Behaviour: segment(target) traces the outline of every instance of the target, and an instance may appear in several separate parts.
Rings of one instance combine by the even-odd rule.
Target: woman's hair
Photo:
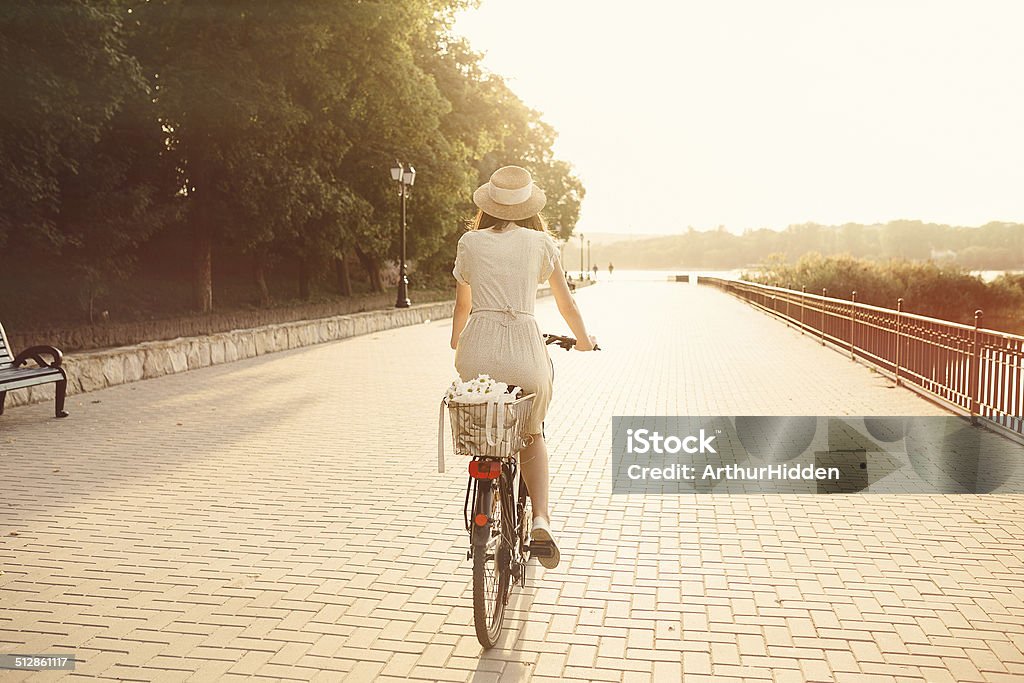
[[[542,215],[538,213],[533,216],[515,221],[500,219],[490,215],[479,209],[476,216],[467,222],[467,226],[469,230],[476,230],[489,228],[502,229],[509,225],[514,224],[527,228],[543,232],[548,231],[546,222]]]

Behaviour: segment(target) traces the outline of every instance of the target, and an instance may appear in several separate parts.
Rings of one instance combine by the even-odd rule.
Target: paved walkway
[[[69,421],[48,420],[48,406],[12,409],[0,424],[0,652],[74,652],[81,661],[74,676],[147,681],[273,679],[326,680],[514,680],[859,681],[1019,681],[1024,679],[1024,529],[1019,496],[612,496],[608,472],[612,414],[938,414],[936,407],[715,289],[680,284],[615,282],[579,292],[578,299],[606,351],[590,354],[554,352],[557,394],[548,422],[564,565],[551,572],[536,568],[529,589],[516,594],[501,647],[482,654],[473,634],[462,510],[465,480],[460,468],[436,474],[436,400],[452,376],[447,320],[71,397]],[[540,301],[537,314],[546,330],[563,331],[552,301]],[[2,672],[2,681],[51,679],[62,675]]]

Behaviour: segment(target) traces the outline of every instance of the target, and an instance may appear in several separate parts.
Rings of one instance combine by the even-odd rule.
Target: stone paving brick
[[[529,587],[514,596],[500,647],[483,655],[475,641],[461,511],[465,482],[459,461],[441,475],[434,467],[437,397],[453,376],[447,321],[432,322],[70,397],[71,420],[48,420],[46,405],[12,408],[0,423],[0,650],[76,651],[82,661],[74,674],[53,673],[46,678],[209,680],[612,680],[761,681],[1024,680],[1024,528],[1018,496],[612,496],[608,472],[612,414],[929,415],[943,410],[719,291],[679,284],[616,282],[580,291],[576,297],[605,350],[591,354],[551,352],[556,370],[555,395],[547,426],[552,460],[554,514],[564,565],[553,572],[532,567]],[[544,331],[564,331],[551,300],[541,300],[536,313]]]

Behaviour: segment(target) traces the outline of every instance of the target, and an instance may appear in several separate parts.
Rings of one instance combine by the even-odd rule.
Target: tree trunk
[[[262,251],[258,251],[253,254],[253,277],[259,293],[259,305],[265,308],[270,306],[272,302],[268,286],[266,280],[266,272],[265,257]]]
[[[211,313],[213,309],[212,266],[212,238],[209,228],[200,221],[193,228],[193,307],[201,313]]]
[[[338,290],[344,296],[352,296],[352,288],[350,274],[347,261],[347,254],[343,253],[335,259],[335,268]]]
[[[299,257],[298,280],[299,298],[304,301],[308,301],[311,295],[310,288],[310,274],[307,262],[305,258]]]
[[[371,292],[380,293],[384,291],[382,279],[380,271],[380,265],[374,257],[356,246],[355,249],[356,254],[361,264],[366,271],[368,276]]]
[[[382,293],[384,289],[380,267],[375,259],[371,260],[370,281],[372,291],[378,293]]]

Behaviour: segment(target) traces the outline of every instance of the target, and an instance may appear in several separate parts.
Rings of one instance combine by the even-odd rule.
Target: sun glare
[[[455,29],[486,55],[485,64],[560,131],[557,153],[574,164],[588,190],[579,227],[583,231],[673,232],[687,227],[774,228],[809,221],[832,224],[912,219],[967,225],[1024,220],[1024,127],[1024,90],[1016,86],[1024,70],[1023,5],[1015,2],[830,2],[779,0],[771,2],[659,2],[599,3],[570,0],[483,0],[481,7],[462,13]]]

